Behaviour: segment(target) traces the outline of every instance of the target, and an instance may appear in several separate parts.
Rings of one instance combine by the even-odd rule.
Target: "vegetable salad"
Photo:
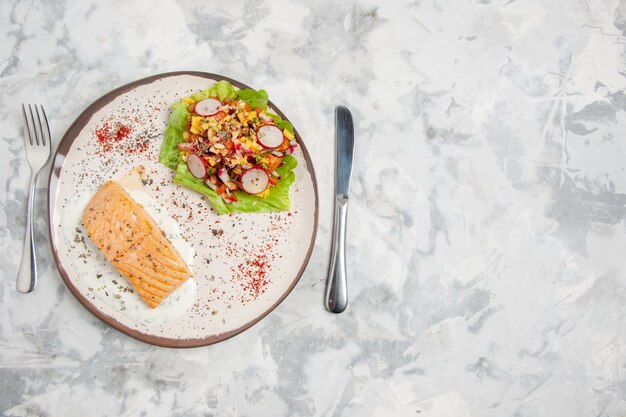
[[[237,211],[252,212],[285,211],[290,209],[289,188],[295,179],[294,169],[297,163],[291,154],[296,146],[293,127],[290,123],[267,109],[268,96],[264,90],[255,91],[251,89],[237,90],[227,81],[220,81],[209,89],[185,98],[172,106],[172,111],[160,155],[159,161],[175,170],[174,182],[200,192],[208,197],[214,208],[220,214]]]

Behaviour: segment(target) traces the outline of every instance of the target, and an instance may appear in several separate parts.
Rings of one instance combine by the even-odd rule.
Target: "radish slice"
[[[225,168],[221,167],[218,171],[218,176],[222,182],[226,185],[229,190],[233,190],[233,191],[237,189],[237,185],[233,182],[231,180],[230,176],[228,172]]]
[[[221,102],[216,99],[208,98],[210,99],[205,99],[200,101],[196,103],[194,111],[198,114],[202,116],[211,116],[216,114],[220,110],[221,106]]]
[[[258,142],[263,146],[268,149],[274,149],[280,146],[283,142],[283,133],[277,126],[273,125],[265,125],[260,127],[257,134]]]
[[[196,154],[189,154],[187,158],[187,164],[190,171],[194,177],[199,178],[204,178],[207,173],[206,163],[201,157]]]
[[[180,151],[191,151],[195,150],[196,146],[195,143],[187,142],[182,142],[177,145],[177,149]]]
[[[216,191],[218,187],[216,185],[211,182],[210,178],[206,178],[205,180],[205,184],[211,189],[214,191]]]
[[[250,194],[257,194],[262,192],[266,190],[268,186],[269,182],[269,177],[267,173],[262,169],[258,168],[253,168],[244,172],[241,178],[241,183],[243,190]]]
[[[269,122],[273,122],[273,119],[265,113],[264,112],[260,112],[259,115],[260,118],[265,121]]]
[[[272,155],[273,155],[280,158],[284,157],[286,155],[283,152],[279,151],[274,151],[270,153],[272,153]]]
[[[225,184],[228,182],[230,182],[230,176],[228,172],[225,168],[221,167],[218,171],[217,174],[221,181]]]

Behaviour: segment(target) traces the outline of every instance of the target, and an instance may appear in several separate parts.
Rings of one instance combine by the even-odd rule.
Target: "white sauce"
[[[192,307],[195,301],[197,288],[195,281],[190,277],[155,309],[150,308],[133,290],[130,284],[104,256],[87,235],[87,231],[82,224],[82,212],[95,192],[77,194],[72,200],[67,202],[62,211],[63,237],[72,255],[72,265],[81,282],[87,289],[89,298],[96,298],[120,312],[136,323],[144,326],[161,324],[179,318]],[[183,239],[178,224],[155,200],[142,190],[126,189],[134,201],[141,204],[158,225],[189,267],[192,268],[194,253],[192,245]]]

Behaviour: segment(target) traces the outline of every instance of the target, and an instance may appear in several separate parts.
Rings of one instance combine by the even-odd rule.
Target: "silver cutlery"
[[[31,169],[26,226],[26,232],[21,263],[17,279],[17,289],[24,294],[33,291],[37,283],[37,262],[34,229],[34,202],[37,180],[42,169],[50,158],[51,152],[51,141],[49,125],[44,109],[41,105],[22,105],[22,113],[26,154],[28,163]]]
[[[353,163],[354,145],[354,130],[352,116],[349,110],[343,106],[336,106],[335,111],[335,146],[336,150],[335,183],[335,203],[330,266],[326,286],[326,307],[330,312],[337,313],[343,312],[347,306],[348,300],[345,249],[347,213],[348,206],[350,183]]]

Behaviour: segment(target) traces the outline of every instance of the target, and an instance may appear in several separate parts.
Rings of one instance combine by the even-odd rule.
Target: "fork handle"
[[[22,293],[28,293],[33,291],[37,283],[37,271],[36,254],[34,230],[33,223],[34,225],[34,199],[38,175],[33,175],[31,169],[26,226],[26,231],[20,268],[17,279],[17,289]]]

